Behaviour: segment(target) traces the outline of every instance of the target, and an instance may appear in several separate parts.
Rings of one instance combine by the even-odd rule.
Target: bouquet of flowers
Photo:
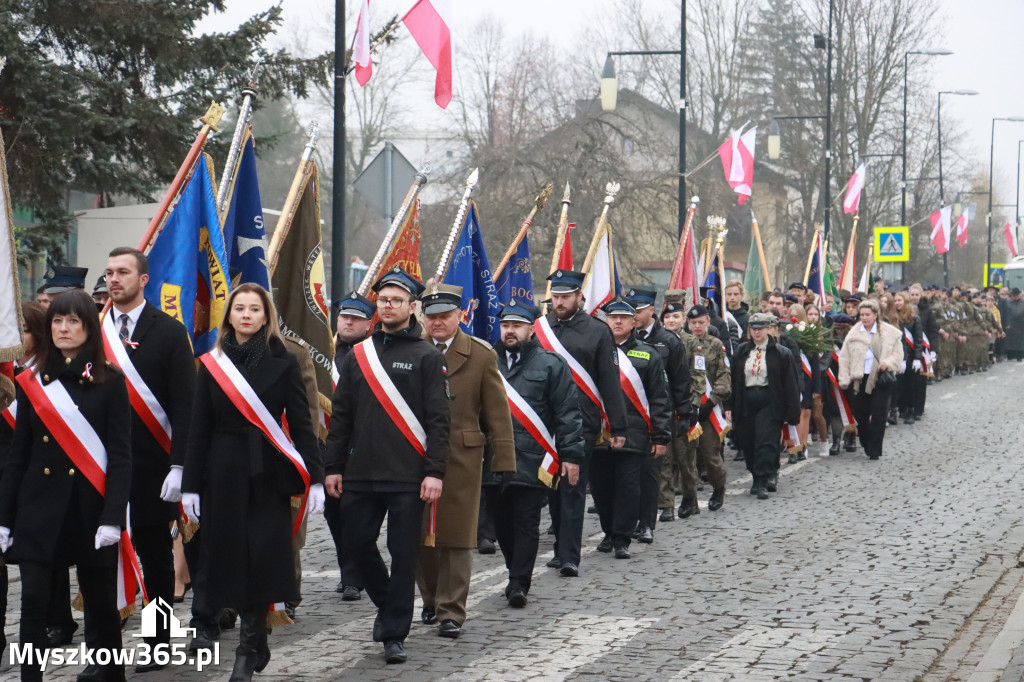
[[[805,354],[818,353],[832,353],[834,340],[830,331],[821,325],[798,321],[793,317],[787,322],[783,322],[780,326],[798,345]]]

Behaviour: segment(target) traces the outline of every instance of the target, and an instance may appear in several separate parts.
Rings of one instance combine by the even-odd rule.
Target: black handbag
[[[876,386],[884,388],[894,386],[897,381],[895,374],[889,369],[879,370],[876,377]]]

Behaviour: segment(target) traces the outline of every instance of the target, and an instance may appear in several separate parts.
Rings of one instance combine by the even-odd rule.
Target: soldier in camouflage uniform
[[[939,331],[936,339],[932,340],[933,348],[937,354],[934,372],[936,381],[940,381],[950,376],[954,365],[952,361],[955,356],[955,347],[957,342],[953,330],[953,323],[950,316],[950,309],[946,291],[940,288],[933,297],[932,302],[933,315]]]
[[[969,304],[963,299],[961,288],[955,285],[951,291],[949,302],[950,313],[957,343],[954,347],[955,351],[952,360],[954,372],[958,374],[966,374],[968,361],[967,340],[969,313],[967,308]]]

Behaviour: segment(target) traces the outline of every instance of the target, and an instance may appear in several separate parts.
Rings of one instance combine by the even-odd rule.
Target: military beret
[[[691,307],[686,314],[686,318],[693,319],[704,316],[710,316],[710,313],[706,307],[702,305],[698,304]]]

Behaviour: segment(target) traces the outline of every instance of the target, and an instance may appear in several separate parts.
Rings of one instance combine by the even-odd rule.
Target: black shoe
[[[578,567],[574,563],[568,562],[561,566],[560,570],[560,574],[564,577],[578,577],[579,573]]]
[[[873,460],[878,460],[880,457],[880,455],[874,454],[870,455],[869,454],[869,459],[875,461]]]
[[[423,624],[430,625],[435,624],[437,621],[436,612],[433,606],[424,606],[421,612],[421,620]]]
[[[894,425],[892,426],[898,425],[898,419],[896,414],[894,411],[890,411],[888,415],[887,420],[888,425]]]
[[[908,415],[904,420],[904,424],[907,425],[912,425],[914,424],[916,420],[913,415]]]
[[[78,627],[77,622],[71,627],[57,627],[47,628],[46,635],[47,647],[59,647],[71,644],[74,634]]]
[[[139,674],[161,670],[165,668],[167,664],[159,664],[152,660],[147,664],[137,664],[135,667],[135,673]]]
[[[796,458],[797,456],[797,461],[806,461],[807,457],[806,453],[806,449],[803,449],[797,453]]]
[[[357,587],[349,585],[345,585],[342,591],[342,601],[350,602],[351,601],[357,601],[361,599],[361,591]]]
[[[235,629],[236,623],[238,612],[234,609],[225,608],[221,612],[219,618],[219,625],[221,630]]]
[[[372,632],[372,638],[374,642],[383,642],[383,626],[380,620],[380,612],[378,609],[373,623]]]
[[[562,566],[561,560],[556,556],[549,560],[545,565],[545,566],[549,568],[560,569]]]
[[[528,601],[525,591],[521,588],[516,588],[508,595],[508,602],[511,608],[523,608],[527,605]]]
[[[215,642],[219,637],[212,632],[210,628],[200,624],[196,626],[193,638],[189,644],[189,651],[194,652],[201,650],[213,650]]]
[[[478,551],[480,554],[489,555],[495,554],[496,550],[495,542],[491,539],[483,538],[478,541]]]
[[[708,507],[709,511],[716,511],[722,508],[724,501],[724,496],[725,492],[724,488],[719,488],[714,491],[708,503]]]
[[[670,522],[675,520],[675,512],[673,508],[668,508],[661,511],[659,518],[659,522]]]
[[[597,514],[597,509],[595,505],[589,505],[587,509],[587,513],[590,514]]]
[[[830,456],[838,456],[840,449],[840,439],[833,439],[832,445],[830,447],[828,452]]]
[[[762,477],[755,476],[752,481],[752,485],[750,489],[749,494],[753,496],[759,496],[764,490],[764,483]]]
[[[462,634],[462,627],[452,619],[446,619],[439,625],[438,632],[439,636],[453,639],[457,639]]]
[[[90,664],[80,673],[76,676],[76,682],[105,682],[107,679],[106,672],[103,666],[95,664]]]
[[[612,552],[612,544],[610,538],[606,535],[600,542],[596,548],[598,552],[607,553]]]
[[[286,603],[284,610],[287,616],[294,622],[296,618],[296,606]]]
[[[653,541],[653,532],[649,527],[645,526],[640,529],[637,541],[646,544],[651,544]]]
[[[640,524],[638,523],[631,533],[631,538],[636,540],[639,536],[641,528]]]
[[[788,464],[796,464],[798,460],[798,457],[796,453],[791,453],[788,458]]]
[[[756,496],[760,500],[765,500],[770,498],[768,491],[764,488],[760,488]]]
[[[772,474],[765,479],[764,483],[764,487],[767,492],[772,493],[777,492],[778,478],[778,474]]]
[[[405,663],[408,657],[402,642],[398,640],[390,640],[384,644],[384,655],[386,664],[398,664]]]
[[[337,586],[335,591],[338,593],[344,593],[346,586],[346,585],[343,580],[340,580]]]
[[[624,547],[615,547],[614,554],[616,559],[631,559],[631,554],[628,548]]]
[[[699,513],[699,508],[696,499],[683,499],[678,511],[680,519],[685,519],[691,516]]]
[[[739,452],[735,455],[733,461],[743,461],[745,460],[745,456],[741,450],[740,452]]]

